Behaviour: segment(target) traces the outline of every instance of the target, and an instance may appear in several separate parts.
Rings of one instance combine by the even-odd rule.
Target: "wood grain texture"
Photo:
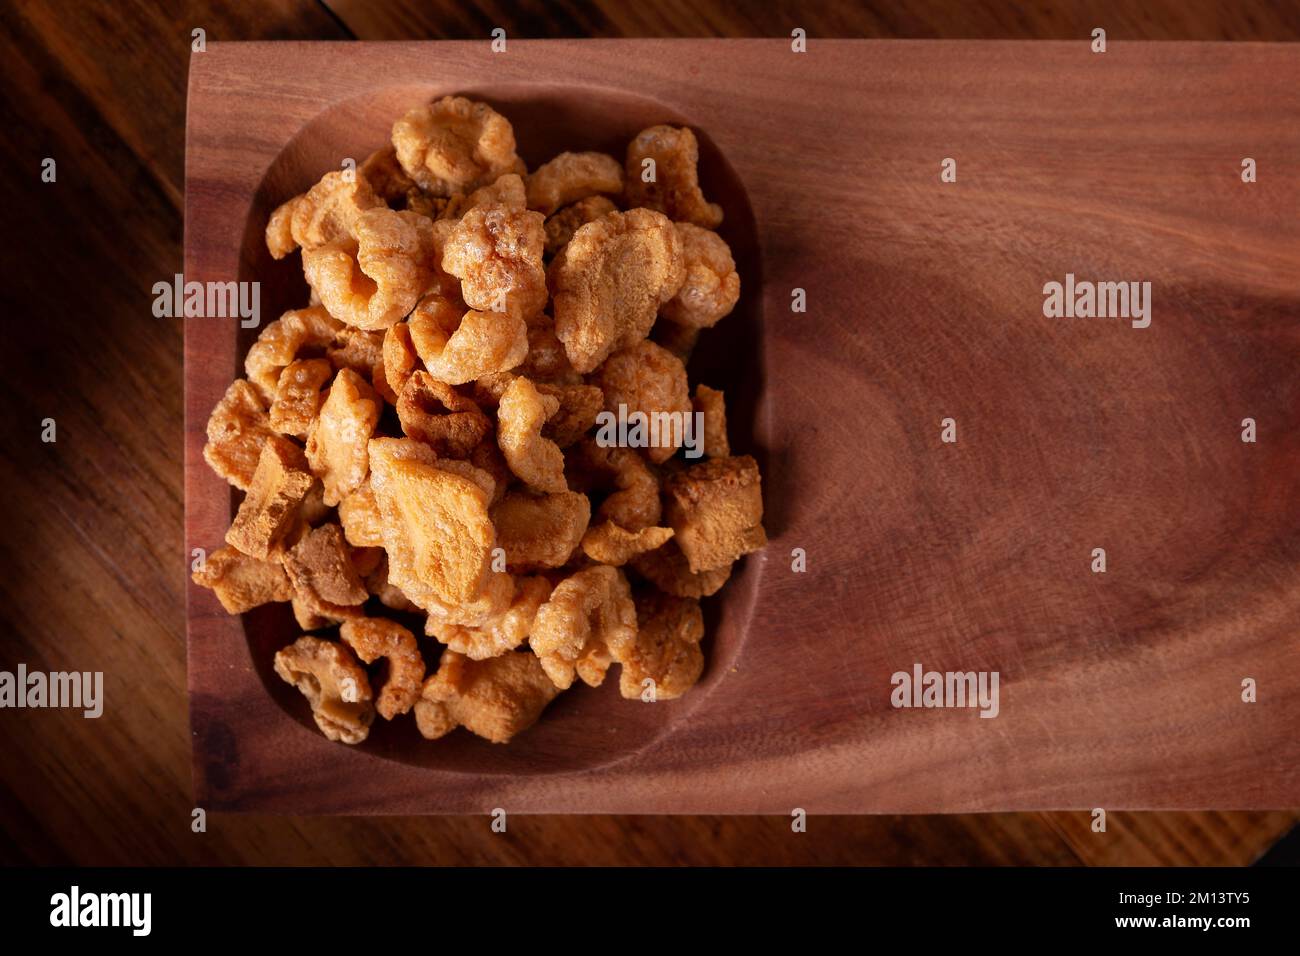
[[[810,832],[795,837],[783,817],[516,817],[507,836],[492,835],[483,817],[320,819],[211,814],[205,835],[190,832],[191,789],[182,634],[185,573],[181,480],[180,325],[148,317],[149,286],[180,269],[184,96],[190,29],[201,23],[215,39],[378,37],[361,18],[366,12],[398,24],[387,38],[478,37],[486,24],[506,26],[512,36],[756,34],[743,4],[690,4],[707,22],[676,9],[651,29],[626,10],[664,9],[662,4],[496,5],[489,16],[476,5],[438,1],[410,6],[428,14],[438,31],[392,2],[360,4],[341,25],[309,2],[224,5],[120,3],[17,3],[0,10],[7,93],[0,103],[8,132],[0,149],[12,174],[0,180],[0,193],[24,240],[8,248],[4,286],[8,342],[31,360],[13,364],[0,384],[8,403],[3,442],[3,661],[54,667],[104,667],[111,706],[98,723],[52,712],[0,715],[6,740],[0,751],[0,863],[438,864],[772,864],[845,863],[909,864],[1242,863],[1257,857],[1296,815],[1195,812],[1114,813],[1107,834],[1091,834],[1084,813],[812,818]],[[1176,4],[1176,9],[1145,3],[1108,4],[1107,17],[1125,19],[1136,39],[1296,39],[1291,4]],[[961,3],[931,8],[920,25],[928,36],[1065,36],[1059,11],[1021,5],[1008,29],[988,4]],[[801,20],[812,35],[920,35],[917,18],[891,3],[802,5]],[[52,450],[36,441],[40,419],[51,413],[59,420],[60,444]],[[37,188],[39,160],[58,156],[61,185]]]
[[[609,689],[566,695],[543,723],[503,752],[476,741],[431,748],[410,733],[349,751],[284,717],[259,660],[294,635],[287,622],[274,642],[250,615],[249,654],[210,596],[191,588],[190,680],[199,795],[212,807],[287,812],[745,812],[945,812],[1056,808],[1291,807],[1300,799],[1300,645],[1300,399],[1293,374],[1300,334],[1292,315],[1300,296],[1300,182],[1286,162],[1300,147],[1300,51],[1285,49],[1115,43],[1103,58],[1081,43],[892,44],[833,40],[800,57],[783,40],[515,42],[503,57],[480,43],[214,47],[191,67],[185,272],[193,279],[277,279],[258,240],[267,212],[345,156],[363,156],[402,107],[448,91],[474,91],[514,119],[521,144],[544,140],[533,163],[585,131],[584,149],[622,141],[651,121],[689,122],[704,138],[703,182],[729,212],[724,229],[752,295],[729,321],[714,384],[752,388],[730,421],[764,463],[769,548],[749,559],[718,600],[709,671],[697,691],[642,718],[627,715]],[[213,546],[231,517],[224,485],[201,462],[204,422],[238,362],[232,321],[187,324],[187,517],[190,542]],[[941,670],[1000,672],[1004,707],[994,722],[970,711],[894,711],[888,675],[917,663]],[[1153,282],[1153,324],[1043,317],[1042,284],[1065,276]],[[1271,174],[1265,182],[1242,186],[1239,143]],[[1257,446],[1239,440],[1244,415],[1267,424]],[[1247,675],[1269,688],[1258,706],[1239,699]],[[941,157],[959,156],[959,183],[939,183]],[[790,315],[790,289],[808,289],[809,314]],[[1091,550],[1107,548],[1108,573],[1090,573]],[[792,573],[788,554],[807,548],[809,573]],[[939,442],[944,417],[958,421],[959,443]],[[291,64],[292,82],[268,82],[273,63]],[[751,207],[758,249],[746,245]]]

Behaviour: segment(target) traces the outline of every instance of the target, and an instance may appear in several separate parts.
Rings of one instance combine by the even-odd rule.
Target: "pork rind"
[[[560,385],[582,385],[582,376],[575,371],[569,361],[563,344],[554,333],[554,319],[543,314],[527,326],[527,353],[515,369],[516,373],[526,376],[535,382]]]
[[[416,371],[407,381],[397,402],[397,412],[406,435],[431,446],[440,458],[466,458],[490,430],[491,422],[472,400],[460,395],[450,386],[433,378],[428,372]]]
[[[407,612],[417,612],[421,609],[407,598],[404,593],[389,581],[388,558],[381,548],[382,557],[377,567],[365,579],[366,589],[385,606],[395,610]]]
[[[592,381],[602,390],[605,410],[617,415],[622,405],[626,414],[641,412],[656,426],[646,437],[657,434],[658,443],[640,449],[652,463],[661,463],[671,457],[682,444],[692,409],[685,368],[682,362],[666,349],[650,341],[641,341],[610,356],[592,377]]]
[[[262,559],[270,557],[294,526],[298,518],[300,504],[314,481],[300,447],[281,435],[269,434],[265,439],[256,469],[246,495],[226,536],[227,543],[247,555]]]
[[[597,518],[613,521],[626,530],[635,531],[657,524],[662,516],[658,481],[641,456],[631,448],[616,446],[603,447],[588,437],[567,452],[566,472],[575,489],[587,492],[608,493],[596,511]]]
[[[636,639],[636,614],[627,581],[620,570],[603,564],[574,573],[557,585],[550,598],[539,610],[530,635],[530,646],[541,662],[546,673],[559,689],[568,689],[577,676],[590,686],[600,686],[611,662],[627,651]]]
[[[394,324],[410,312],[433,278],[432,259],[434,252],[433,224],[428,218],[409,211],[395,211],[381,207],[362,212],[353,226],[353,238],[303,252],[304,275],[330,315],[347,324],[365,330],[383,330]]]
[[[358,488],[365,479],[368,468],[367,444],[379,420],[381,401],[369,384],[350,369],[342,369],[336,376],[318,417],[309,430],[306,452],[313,473],[320,477],[324,486],[324,500],[327,505],[336,506],[342,498]]]
[[[420,701],[414,706],[419,732],[428,739],[440,738],[460,726],[494,743],[505,743],[535,723],[545,708],[559,693],[532,654],[510,652],[486,660],[476,661],[448,649],[442,656],[438,672],[425,681]]]
[[[517,173],[508,173],[501,176],[493,183],[475,190],[468,195],[453,197],[441,213],[443,219],[459,219],[472,209],[484,206],[499,205],[515,211],[522,211],[527,208],[526,192],[523,180]]]
[[[392,142],[402,169],[423,189],[435,196],[452,196],[469,192],[494,181],[506,172],[522,173],[523,166],[515,152],[515,138],[510,123],[488,105],[455,96],[446,96],[432,103],[409,110],[392,128]]]
[[[375,710],[387,721],[410,711],[420,696],[425,674],[425,665],[414,636],[410,631],[393,621],[381,618],[361,618],[343,622],[340,631],[341,638],[365,664],[372,664],[382,658],[388,660],[388,675],[375,703]]]
[[[623,190],[623,168],[614,157],[598,152],[563,152],[538,168],[527,178],[527,207],[548,216],[561,207],[598,194],[619,195]]]
[[[493,373],[506,371],[520,364],[527,357],[529,345],[528,327],[522,317],[508,312],[466,311],[437,296],[430,296],[420,302],[408,320],[411,343],[431,376],[450,385],[464,384]]]
[[[367,210],[379,207],[381,203],[364,176],[353,176],[351,183],[342,171],[335,171],[327,174],[304,195],[292,198],[272,213],[266,232],[266,241],[273,258],[280,259],[300,246],[306,251],[349,239],[352,235],[358,218]]]
[[[680,325],[697,328],[710,328],[733,310],[739,298],[740,282],[729,246],[716,233],[685,222],[674,223],[680,240],[685,266],[685,280],[675,296],[663,305],[661,313],[664,318]]]
[[[680,597],[699,598],[710,596],[719,591],[731,575],[732,565],[698,573],[693,572],[676,542],[671,539],[661,547],[632,558],[629,564],[632,570],[663,592]]]
[[[348,543],[355,547],[383,547],[381,517],[378,505],[368,479],[356,489],[341,499],[338,505],[338,517]]]
[[[704,572],[727,567],[739,557],[759,549],[767,542],[761,522],[763,512],[760,475],[756,462],[749,456],[710,459],[672,476],[665,482],[666,516],[668,523],[675,531],[675,538],[693,572]]]
[[[513,209],[501,203],[470,209],[457,224],[446,241],[441,260],[442,269],[461,280],[461,296],[470,308],[483,312],[504,312],[526,320],[541,312],[547,301],[546,271],[543,262],[544,237],[543,218],[539,213]]]
[[[228,546],[224,546],[206,557],[201,568],[193,572],[192,578],[196,584],[212,590],[228,614],[240,614],[264,604],[291,600],[291,589],[287,576],[278,562],[254,558]]]
[[[411,191],[418,188],[414,180],[409,177],[398,162],[395,148],[390,144],[369,155],[357,169],[357,173],[366,180],[377,197],[390,205],[405,202]]]
[[[545,421],[559,410],[559,400],[553,396],[542,395],[530,380],[521,376],[513,380],[502,396],[498,408],[498,444],[512,472],[525,483],[541,492],[562,492],[568,490],[564,469],[564,454],[554,442],[541,436],[541,431]]]
[[[291,362],[281,373],[269,414],[270,425],[275,431],[302,439],[319,412],[322,401],[321,390],[335,370],[327,359],[306,359]]]
[[[621,657],[620,692],[625,699],[639,699],[653,686],[653,700],[660,701],[678,698],[696,684],[703,671],[704,659],[700,646],[704,633],[703,615],[698,600],[649,591],[636,597],[638,632],[635,640]]]
[[[245,370],[249,380],[255,386],[267,406],[273,401],[283,369],[308,350],[323,354],[344,327],[321,306],[312,306],[305,309],[289,311],[266,326],[250,349],[245,360]]]
[[[697,384],[693,400],[693,410],[703,416],[703,450],[706,457],[713,458],[725,458],[730,456],[730,447],[727,435],[724,393],[702,384]]]
[[[586,530],[581,542],[582,550],[592,560],[620,568],[634,558],[663,545],[674,533],[671,528],[650,526],[635,532],[627,531],[611,520]]]
[[[721,207],[705,200],[698,181],[698,143],[691,129],[661,125],[648,128],[637,135],[628,146],[626,162],[626,197],[629,206],[642,206],[662,212],[675,222],[686,222],[709,229],[715,229],[723,219]],[[654,160],[654,178],[647,182],[646,158]]]
[[[633,345],[646,337],[654,323],[660,306],[676,294],[685,277],[680,241],[672,223],[662,215],[649,209],[632,209],[623,213],[613,213],[581,227],[553,260],[548,273],[556,334],[564,344],[570,363],[578,372],[590,373],[613,352]]]
[[[426,445],[407,439],[375,439],[370,442],[371,485],[380,511],[384,545],[389,557],[389,579],[409,598],[428,612],[444,616],[452,609],[470,606],[483,598],[490,572],[491,551],[495,545],[495,532],[487,511],[490,493],[472,479],[438,467],[435,453]],[[509,602],[509,591],[498,607],[475,607],[476,612],[485,619]]]
[[[256,388],[246,380],[236,379],[227,389],[223,397],[214,408],[207,424],[207,441],[203,453],[205,459],[216,473],[241,490],[247,490],[252,481],[265,440],[274,433],[270,426],[266,407]]]
[[[544,224],[545,236],[545,256],[553,256],[570,241],[574,233],[582,226],[618,210],[614,202],[604,196],[589,196],[559,210],[553,214],[548,216]]]
[[[355,566],[339,525],[330,523],[308,531],[280,556],[296,597],[324,615],[347,614],[334,609],[358,605],[366,600],[368,593]]]
[[[426,634],[435,638],[455,652],[463,654],[473,660],[481,660],[501,655],[521,645],[527,637],[540,607],[548,598],[551,592],[551,584],[544,577],[521,577],[514,580],[512,601],[505,611],[484,624],[472,627],[444,622],[432,615],[426,621]]]
[[[275,672],[285,681],[297,687],[309,701],[316,724],[329,740],[358,745],[367,738],[375,713],[370,684],[366,672],[345,646],[310,636],[302,636],[291,645],[276,653],[274,661]]]
[[[382,363],[382,353],[386,330],[365,330],[352,327],[344,327],[337,335],[334,344],[327,348],[327,356],[334,369],[348,368],[369,381],[374,377],[376,367]]]
[[[586,495],[569,491],[538,495],[525,490],[508,491],[489,513],[497,532],[498,545],[505,550],[507,568],[514,574],[561,567],[567,563],[577,549],[590,520],[590,502]]]

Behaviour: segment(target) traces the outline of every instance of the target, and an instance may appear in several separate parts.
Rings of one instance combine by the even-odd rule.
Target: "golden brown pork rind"
[[[404,385],[416,368],[419,360],[413,344],[408,321],[403,321],[392,326],[386,331],[382,351],[382,377],[376,380],[374,384],[377,393],[391,404],[395,405]]]
[[[348,543],[355,547],[383,547],[382,520],[378,505],[368,479],[339,501],[338,510],[339,520]]]
[[[658,481],[643,459],[634,449],[617,446],[602,447],[591,438],[585,438],[566,452],[566,474],[576,490],[587,492],[609,492],[595,513],[599,519],[613,521],[628,531],[635,531],[657,524],[662,514]]]
[[[665,483],[666,519],[675,532],[675,539],[693,571],[697,573],[725,568],[741,556],[757,550],[767,543],[762,523],[761,479],[756,462],[749,456],[709,459],[672,476]]]
[[[366,211],[382,205],[363,176],[348,176],[342,171],[334,171],[327,174],[305,194],[291,199],[272,213],[266,232],[266,241],[273,258],[281,259],[299,246],[308,251],[349,238],[359,217]]]
[[[398,399],[397,411],[403,430],[408,437],[429,444],[440,458],[465,459],[491,429],[491,422],[472,400],[459,394],[449,385],[434,379],[428,372],[416,371],[408,379]]]
[[[343,622],[340,631],[341,638],[365,664],[373,664],[382,657],[388,661],[388,675],[375,703],[375,708],[381,717],[389,721],[410,711],[420,696],[425,674],[425,665],[414,636],[410,631],[393,621],[381,618],[361,618]]]
[[[685,368],[682,362],[669,351],[651,341],[642,341],[612,354],[592,376],[592,380],[602,391],[605,410],[618,416],[621,405],[626,415],[641,411],[649,422],[653,417],[660,423],[647,437],[657,434],[658,443],[639,449],[652,463],[661,463],[674,455],[684,439],[689,415],[692,410]]]
[[[590,196],[563,208],[548,216],[544,224],[545,236],[545,255],[549,257],[554,255],[570,241],[574,233],[582,226],[618,210],[614,202],[604,196]]]
[[[606,521],[588,529],[582,539],[581,545],[584,552],[592,560],[619,568],[636,557],[661,546],[672,537],[674,532],[671,528],[650,526],[635,532],[628,531],[611,521]]]
[[[514,370],[516,374],[524,375],[535,382],[558,385],[580,385],[583,381],[582,376],[574,370],[569,362],[563,344],[554,333],[554,319],[542,313],[529,324],[527,330],[527,353]]]
[[[675,296],[662,305],[661,314],[666,320],[685,326],[697,328],[710,328],[733,310],[740,296],[740,281],[730,249],[716,233],[685,222],[673,224],[680,238],[685,268],[685,280]]]
[[[388,557],[380,548],[382,556],[378,566],[365,579],[366,589],[384,605],[394,610],[409,612],[417,612],[421,609],[407,598],[401,590],[391,583],[388,576]]]
[[[461,280],[461,297],[470,308],[482,312],[503,312],[525,320],[541,312],[547,301],[546,271],[543,262],[545,238],[542,216],[537,212],[515,210],[501,203],[472,208],[458,222],[446,241],[441,260],[442,269]]]
[[[252,481],[265,439],[274,433],[270,425],[266,407],[256,388],[246,380],[236,379],[228,388],[212,412],[207,425],[207,442],[204,448],[204,458],[216,473],[241,490],[247,490]]]
[[[700,598],[710,596],[720,590],[730,577],[733,565],[729,565],[700,573],[693,572],[676,542],[670,539],[663,546],[633,558],[629,563],[631,569],[663,592],[681,597]]]
[[[350,369],[342,369],[337,373],[318,417],[309,430],[305,451],[312,470],[322,480],[326,505],[335,506],[347,495],[358,488],[365,479],[368,468],[367,444],[378,422],[382,401],[367,382]]]
[[[330,523],[307,531],[295,544],[282,553],[281,560],[296,596],[313,606],[327,608],[332,605],[347,607],[361,604],[368,598],[368,593],[351,559],[351,555],[339,525]]]
[[[245,554],[262,559],[268,559],[294,527],[299,515],[299,508],[313,481],[301,448],[290,440],[279,435],[271,434],[266,438],[248,491],[226,536],[226,542]]]
[[[498,444],[513,474],[538,491],[555,493],[568,490],[564,472],[564,455],[556,443],[542,436],[541,432],[546,420],[557,413],[561,404],[556,397],[541,394],[530,380],[521,376],[513,380],[502,396],[498,408]]]
[[[490,184],[477,189],[467,195],[452,197],[439,216],[445,219],[459,219],[472,209],[486,206],[499,205],[515,211],[522,211],[527,208],[525,187],[522,177],[516,173],[506,173]]]
[[[561,567],[569,561],[582,539],[590,518],[590,502],[586,495],[570,491],[538,495],[525,490],[508,491],[492,508],[490,514],[497,532],[498,546],[504,549],[508,568],[513,574]]]
[[[562,449],[569,447],[581,439],[595,424],[597,417],[605,404],[601,388],[595,385],[571,384],[559,385],[539,383],[535,386],[540,394],[556,398],[559,403],[558,410],[547,419],[542,431],[542,436],[549,439]]]
[[[449,197],[470,192],[495,180],[507,172],[521,173],[524,167],[515,152],[515,140],[511,124],[487,104],[473,102],[462,97],[448,96],[408,111],[392,128],[392,142],[402,169],[422,188],[435,196]]]
[[[464,654],[472,660],[481,660],[498,656],[520,646],[527,637],[540,607],[548,598],[551,592],[551,583],[542,577],[520,577],[513,580],[513,596],[510,604],[501,614],[478,626],[470,626],[446,623],[431,614],[426,621],[426,635],[434,637],[453,651]]]
[[[700,646],[704,633],[703,615],[698,600],[673,596],[654,591],[636,597],[638,632],[635,640],[621,657],[620,692],[625,699],[671,700],[681,696],[696,684],[703,671],[704,659]]]
[[[617,195],[623,191],[623,167],[614,157],[598,152],[563,152],[538,168],[527,178],[527,207],[548,216],[561,207],[598,194]]]
[[[685,277],[680,242],[672,223],[661,214],[648,209],[632,209],[623,213],[613,213],[581,227],[553,260],[548,273],[556,334],[564,344],[570,363],[578,372],[590,373],[614,351],[634,345],[649,333],[661,305],[676,295]],[[639,268],[628,268],[628,263],[637,263]]]
[[[459,726],[494,743],[505,743],[535,723],[545,708],[559,693],[532,654],[511,652],[478,662],[448,649],[442,656],[438,672],[425,682],[421,699],[415,706],[417,724],[422,735],[429,739],[440,738]]]
[[[263,604],[290,600],[292,590],[287,576],[277,561],[254,558],[228,546],[224,546],[206,557],[201,568],[193,572],[192,578],[196,584],[212,590],[228,614],[241,614]]]
[[[269,414],[270,425],[277,432],[304,439],[311,424],[318,414],[322,401],[321,390],[335,370],[327,359],[305,359],[291,362],[281,373]]]
[[[697,384],[693,400],[693,410],[703,416],[703,451],[705,456],[711,458],[725,458],[730,456],[730,448],[726,426],[726,415],[724,393],[702,384]]]
[[[574,573],[556,586],[549,599],[539,610],[530,635],[530,647],[540,660],[547,675],[561,689],[567,689],[578,676],[590,686],[599,686],[611,662],[616,659],[636,640],[636,614],[627,581],[620,570],[602,564]]]
[[[723,217],[721,207],[705,200],[698,181],[698,143],[691,129],[659,125],[642,130],[628,145],[626,162],[626,197],[629,206],[642,206],[662,212],[674,221],[687,222],[709,229],[717,228]],[[654,160],[653,179],[649,179],[646,159]]]
[[[310,306],[305,309],[291,310],[266,326],[250,349],[245,359],[245,369],[248,379],[257,389],[265,405],[273,402],[282,371],[303,353],[310,350],[320,354],[333,344],[344,325],[335,319],[321,306]]]
[[[489,374],[506,371],[520,364],[527,356],[529,347],[528,326],[522,318],[510,312],[483,312],[463,309],[437,295],[422,299],[408,320],[410,341],[431,376],[450,385],[464,384]]]
[[[365,330],[348,326],[341,330],[335,340],[334,344],[327,348],[327,357],[335,369],[349,368],[368,381],[374,377],[376,367],[382,363],[382,353],[386,330]]]
[[[358,745],[367,738],[374,715],[371,687],[366,672],[345,646],[305,635],[275,655],[274,670],[283,680],[297,687],[309,701],[316,724],[329,740]]]

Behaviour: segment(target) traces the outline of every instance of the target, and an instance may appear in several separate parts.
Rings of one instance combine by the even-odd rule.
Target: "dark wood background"
[[[1,286],[9,360],[0,379],[4,400],[0,607],[4,634],[0,668],[104,670],[109,707],[98,722],[60,711],[0,711],[0,862],[107,864],[211,863],[296,864],[434,863],[665,864],[1245,864],[1253,861],[1297,821],[1297,813],[1113,813],[1106,834],[1093,833],[1083,812],[969,816],[813,818],[808,834],[792,835],[787,818],[514,817],[506,835],[492,835],[486,818],[336,819],[212,815],[205,834],[194,834],[185,693],[184,585],[188,562],[182,531],[181,327],[150,315],[151,285],[180,271],[186,74],[193,28],[202,27],[210,39],[459,39],[484,37],[497,25],[515,37],[610,36],[773,36],[801,25],[812,36],[1080,39],[1101,25],[1112,39],[1300,40],[1300,5],[1292,3],[1132,2],[1120,4],[953,3],[485,3],[279,0],[260,4],[20,2],[0,8],[5,173],[0,188],[10,227]],[[40,183],[43,158],[58,160],[58,182]],[[58,442],[39,441],[44,418],[57,420]]]

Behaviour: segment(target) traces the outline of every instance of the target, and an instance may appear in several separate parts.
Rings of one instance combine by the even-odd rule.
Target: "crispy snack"
[[[414,371],[419,360],[414,347],[410,331],[409,321],[403,321],[391,326],[385,333],[382,349],[382,368],[383,374],[375,383],[376,391],[388,402],[394,406],[406,382]]]
[[[730,447],[727,435],[724,393],[703,384],[697,384],[693,400],[693,410],[703,415],[704,433],[703,437],[704,453],[708,458],[725,458],[730,456]]]
[[[336,376],[317,419],[310,428],[307,439],[306,454],[312,470],[323,482],[325,504],[336,506],[342,498],[358,488],[365,479],[368,468],[367,444],[378,422],[382,402],[368,383],[350,369],[342,369]]]
[[[322,359],[305,359],[291,362],[281,373],[269,414],[270,425],[275,431],[301,439],[305,438],[309,427],[319,412],[322,401],[321,390],[334,371],[329,361]]]
[[[561,207],[598,194],[619,195],[623,190],[623,168],[614,157],[598,152],[563,152],[538,168],[527,178],[527,206],[548,216]]]
[[[223,397],[214,408],[207,424],[207,441],[203,453],[205,459],[217,474],[239,489],[247,490],[252,481],[261,451],[267,437],[273,434],[265,406],[256,388],[246,380],[236,379],[228,388]]]
[[[626,198],[629,206],[642,206],[662,212],[676,222],[686,222],[712,230],[722,223],[723,213],[719,206],[705,200],[698,181],[698,145],[695,135],[690,129],[661,125],[648,128],[637,135],[628,146],[626,162]],[[645,162],[646,158],[654,160],[653,179]]]
[[[264,328],[246,356],[245,369],[248,379],[257,389],[264,403],[268,405],[273,401],[282,371],[305,351],[320,353],[333,343],[343,326],[321,306],[311,306],[305,309],[286,312]]]
[[[327,348],[327,357],[335,369],[349,368],[367,380],[373,379],[376,366],[382,362],[382,351],[386,330],[364,330],[348,326],[342,329],[336,337],[334,344]]]
[[[451,609],[470,606],[483,597],[496,535],[487,511],[490,493],[471,479],[437,467],[435,453],[426,445],[407,439],[373,439],[370,444],[371,483],[380,511],[384,545],[389,557],[389,578],[407,597],[431,613],[445,614]],[[487,617],[492,607],[475,609]]]
[[[440,458],[465,459],[491,429],[491,422],[472,400],[458,394],[451,386],[436,380],[428,372],[416,371],[408,379],[398,399],[397,412],[406,435],[431,446]]]
[[[497,532],[498,544],[505,551],[507,567],[512,573],[523,573],[560,567],[567,563],[577,549],[590,520],[590,503],[586,495],[569,491],[539,495],[524,490],[508,491],[491,510],[490,515]]]
[[[345,646],[310,636],[302,636],[291,645],[276,653],[273,668],[283,680],[297,687],[309,701],[316,724],[328,739],[349,744],[358,744],[365,740],[374,717],[372,693],[367,674]]]
[[[305,194],[291,199],[272,213],[266,232],[266,243],[274,259],[281,259],[300,246],[305,252],[350,238],[358,218],[366,211],[380,206],[381,202],[363,176],[354,176],[351,183],[342,171],[334,171],[327,174]]]
[[[592,377],[592,381],[602,389],[605,410],[617,415],[621,405],[627,414],[642,412],[648,422],[657,421],[658,443],[640,449],[652,463],[661,463],[671,457],[682,444],[688,415],[692,411],[685,368],[681,361],[664,348],[650,341],[642,341],[611,355]]]
[[[522,177],[516,173],[506,173],[491,184],[477,189],[465,196],[453,196],[440,214],[443,219],[459,219],[472,209],[484,206],[500,205],[515,211],[522,211],[527,208],[525,187]]]
[[[421,734],[428,739],[440,738],[460,726],[494,743],[505,743],[535,723],[545,708],[559,693],[532,654],[510,652],[484,661],[476,661],[448,649],[443,655],[438,672],[424,682],[421,699],[415,706],[417,725]]]
[[[380,512],[368,479],[341,500],[338,506],[338,517],[347,540],[353,547],[383,547]]]
[[[469,464],[492,478],[494,485],[489,504],[495,504],[504,496],[512,479],[508,464],[497,443],[495,432],[489,432],[471,452],[468,459]]]
[[[384,330],[408,314],[433,280],[434,235],[431,220],[417,213],[380,207],[363,212],[353,224],[353,237],[303,252],[304,275],[330,315],[349,325],[366,330]]]
[[[324,491],[323,485],[317,478],[310,486],[299,507],[298,516],[298,524],[300,528],[308,528],[318,525],[331,515],[332,509],[323,502]]]
[[[280,435],[270,434],[266,438],[248,491],[226,536],[227,543],[245,554],[262,559],[270,557],[294,526],[298,517],[300,504],[314,481],[300,447]]]
[[[704,633],[703,615],[698,600],[673,596],[654,591],[636,596],[638,636],[621,658],[620,693],[626,699],[639,699],[653,687],[653,699],[659,701],[678,698],[695,685],[703,671],[704,659],[700,646]]]
[[[426,635],[434,637],[455,652],[463,654],[473,660],[482,660],[498,656],[514,649],[524,642],[534,622],[538,610],[551,594],[551,583],[542,577],[519,577],[513,581],[513,596],[510,604],[502,613],[479,626],[469,626],[446,623],[431,615],[426,621]]]
[[[543,217],[536,212],[515,210],[502,203],[471,208],[458,222],[446,242],[441,261],[442,269],[461,280],[461,295],[470,308],[483,312],[504,312],[521,319],[531,318],[544,308],[547,296],[546,274],[543,262],[544,236]]]
[[[527,353],[515,368],[516,372],[531,379],[536,383],[544,383],[560,385],[577,385],[583,382],[582,376],[575,371],[569,362],[563,344],[554,333],[554,320],[549,316],[542,314],[527,326]]]
[[[596,511],[597,517],[615,522],[626,530],[635,531],[657,524],[661,515],[661,509],[658,482],[641,456],[633,449],[615,446],[603,447],[588,437],[569,450],[566,460],[566,473],[575,489],[587,492],[610,492]]]
[[[192,573],[192,578],[196,584],[212,590],[228,614],[240,614],[264,604],[291,600],[291,589],[288,579],[279,563],[252,557],[228,546],[224,546],[206,557],[202,567]]]
[[[365,179],[376,196],[384,202],[390,204],[405,202],[412,191],[418,189],[416,184],[401,167],[396,156],[396,150],[390,143],[368,156],[357,169],[358,174]]]
[[[720,590],[730,577],[732,564],[700,573],[693,572],[675,540],[669,540],[659,548],[633,558],[628,562],[632,570],[663,592],[680,597],[700,598],[710,596]]]
[[[632,209],[623,213],[613,213],[581,227],[553,260],[548,273],[556,331],[575,370],[590,373],[616,349],[626,348],[645,338],[654,323],[659,307],[677,293],[685,277],[680,241],[669,219],[649,209]],[[640,268],[629,268],[628,263],[636,263]]]
[[[373,664],[382,657],[388,661],[388,675],[376,701],[375,708],[381,717],[389,721],[410,711],[420,696],[425,673],[425,665],[414,636],[410,631],[391,620],[380,618],[361,618],[343,622],[340,631],[341,638],[365,664]]]
[[[685,281],[674,297],[663,305],[661,313],[665,319],[684,326],[698,328],[710,328],[733,310],[739,298],[740,282],[729,246],[716,233],[685,222],[674,223],[680,240],[685,266]]]
[[[330,523],[308,531],[291,547],[282,553],[281,560],[296,595],[314,607],[327,608],[332,605],[346,607],[362,604],[369,595],[351,559],[351,555],[339,525]]]
[[[636,614],[627,581],[620,569],[598,565],[575,573],[556,586],[549,599],[539,610],[530,635],[530,646],[540,660],[546,673],[559,689],[568,689],[577,675],[590,686],[600,686],[612,660],[620,659],[636,639]]]
[[[392,128],[392,142],[402,169],[423,189],[435,196],[449,197],[469,192],[494,181],[505,172],[523,172],[523,165],[515,153],[515,138],[510,123],[488,105],[452,95],[408,111]]]
[[[555,385],[543,383],[535,385],[542,396],[552,396],[559,401],[559,408],[543,425],[542,435],[563,449],[576,443],[594,426],[596,419],[604,404],[603,394],[599,386],[578,384],[566,385]]]
[[[377,567],[365,579],[366,589],[384,605],[394,610],[414,613],[420,611],[419,607],[409,600],[401,590],[391,583],[388,576],[389,570],[387,555],[380,548],[382,557]]]
[[[582,199],[548,216],[544,224],[546,238],[544,251],[547,257],[553,256],[570,241],[574,233],[582,226],[618,210],[614,202],[604,196],[596,195]]]
[[[541,436],[542,425],[560,409],[559,400],[553,396],[542,395],[530,380],[521,376],[514,379],[502,396],[498,408],[498,440],[499,446],[512,472],[527,484],[542,492],[560,492],[568,490],[564,472],[564,456],[556,443]]]
[[[450,385],[465,384],[487,375],[512,369],[525,359],[529,349],[528,327],[522,318],[512,313],[467,311],[436,295],[421,300],[408,320],[411,343],[430,374],[435,378]]]
[[[708,459],[668,478],[664,489],[667,502],[666,518],[676,533],[676,539],[693,572],[699,573],[727,567],[739,557],[761,548],[767,541],[761,522],[763,511],[760,474],[756,462],[749,456]]]
[[[674,533],[671,528],[650,526],[635,532],[627,531],[612,521],[607,521],[588,529],[582,538],[581,545],[585,554],[594,561],[617,567],[621,567],[637,556],[657,548],[664,544]]]

